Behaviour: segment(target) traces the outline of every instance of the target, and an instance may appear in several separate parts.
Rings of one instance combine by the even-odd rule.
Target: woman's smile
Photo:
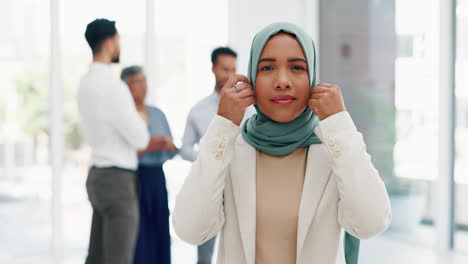
[[[281,105],[288,105],[294,102],[296,99],[295,97],[288,95],[279,95],[277,96],[276,96],[272,99],[271,100],[273,103]]]

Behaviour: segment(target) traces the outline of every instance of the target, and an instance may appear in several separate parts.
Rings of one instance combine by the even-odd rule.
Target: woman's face
[[[147,91],[147,85],[145,73],[141,72],[130,76],[127,80],[127,84],[129,88],[135,102],[138,103],[143,103],[145,99]]]
[[[303,51],[301,46],[294,36],[286,33],[280,33],[270,38],[265,46],[259,60],[257,72],[256,84],[256,96],[257,104],[263,113],[273,120],[279,122],[288,122],[293,120],[302,113],[307,105],[309,97],[309,86],[308,65]]]

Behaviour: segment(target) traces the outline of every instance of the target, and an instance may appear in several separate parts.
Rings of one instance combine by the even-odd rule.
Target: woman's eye
[[[265,66],[261,68],[261,71],[269,71],[273,69],[273,67],[271,66]]]
[[[302,71],[306,69],[302,66],[293,66],[292,69],[294,70],[298,70]]]

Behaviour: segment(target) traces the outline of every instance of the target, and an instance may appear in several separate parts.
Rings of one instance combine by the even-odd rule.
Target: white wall
[[[257,32],[267,25],[274,22],[289,22],[294,23],[302,27],[308,32],[318,45],[318,0],[291,0],[287,1],[281,0],[257,0],[253,1],[245,0],[229,0],[229,37],[228,43],[238,54],[238,73],[246,74],[247,70],[251,43],[253,38]]]

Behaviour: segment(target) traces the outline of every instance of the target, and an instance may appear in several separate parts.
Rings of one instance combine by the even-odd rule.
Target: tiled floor
[[[91,216],[91,212],[84,186],[84,175],[75,170],[65,171],[63,182],[63,250],[59,261],[55,262],[49,258],[50,250],[51,224],[49,194],[49,180],[43,176],[37,175],[37,179],[28,182],[30,186],[23,184],[13,193],[24,193],[28,194],[16,198],[6,194],[15,186],[0,185],[0,263],[19,264],[46,264],[50,263],[65,264],[75,264],[82,263],[86,254]],[[418,231],[412,234],[401,234],[389,232],[378,238],[362,242],[360,264],[411,264],[415,263],[434,264],[468,264],[468,233],[458,233],[457,242],[461,249],[457,253],[442,257],[437,255],[431,242],[434,237],[432,228],[421,226]],[[190,165],[182,161],[175,161],[167,164],[165,168],[168,177],[167,181],[170,197],[170,206],[172,209],[175,195],[182,184],[186,173]],[[195,263],[196,248],[178,239],[171,231],[173,239],[172,248],[173,264],[188,264]]]
[[[360,263],[365,264],[412,264],[416,263],[427,264],[464,264],[468,263],[468,254],[458,253],[454,253],[442,256],[438,255],[433,248],[428,247],[417,244],[405,242],[399,239],[396,239],[389,234],[377,239],[369,241],[364,241],[362,245]]]

